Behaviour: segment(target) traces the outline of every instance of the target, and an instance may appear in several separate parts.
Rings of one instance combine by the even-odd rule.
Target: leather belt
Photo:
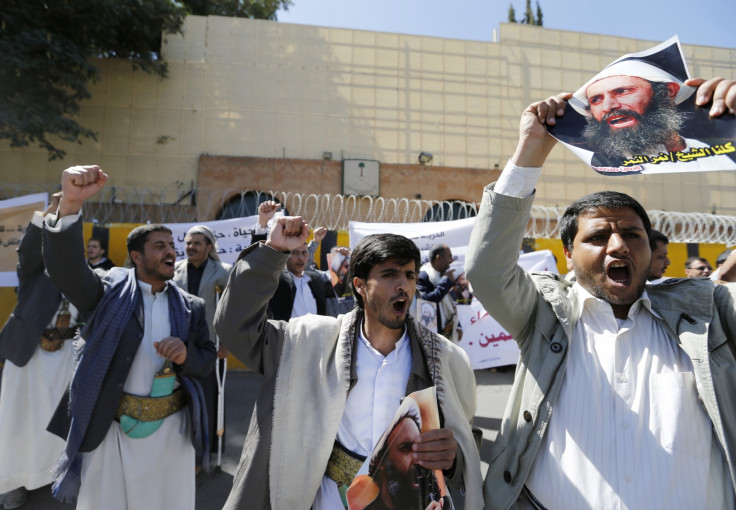
[[[337,441],[335,441],[328,463],[325,473],[325,475],[335,481],[338,485],[338,487],[342,485],[349,486],[352,482],[364,462],[366,457],[357,454],[347,449]]]
[[[161,420],[181,410],[186,404],[186,397],[184,392],[180,387],[170,395],[162,397],[144,397],[123,393],[115,417],[118,421],[121,416],[125,415],[143,422],[149,422]]]

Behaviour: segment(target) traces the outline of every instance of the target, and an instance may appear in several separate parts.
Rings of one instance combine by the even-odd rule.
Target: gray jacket
[[[486,309],[517,341],[521,355],[499,434],[494,444],[484,486],[486,506],[490,509],[513,509],[530,471],[555,405],[565,373],[566,356],[574,327],[576,303],[571,283],[552,273],[528,274],[517,265],[519,251],[533,200],[533,195],[522,199],[493,193],[493,184],[485,188],[477,220],[471,236],[466,263],[467,276],[473,285],[475,293]],[[732,480],[736,486],[736,320],[736,286],[719,286],[706,279],[677,279],[646,288],[653,308],[663,319],[657,319],[692,360],[699,393],[729,467]]]
[[[19,281],[17,302],[15,308],[0,332],[0,361],[7,360],[19,367],[25,366],[32,356],[41,339],[41,334],[54,316],[63,298],[46,272],[41,252],[42,228],[30,222],[17,250],[18,254],[17,272]]]
[[[223,291],[226,286],[231,266],[213,259],[209,259],[205,267],[196,295],[204,300],[205,304],[206,318],[209,329],[209,339],[215,343],[214,317],[216,309],[216,296],[215,285],[219,286]],[[188,283],[187,258],[177,262],[175,266],[175,273],[172,281],[185,291],[188,291]]]

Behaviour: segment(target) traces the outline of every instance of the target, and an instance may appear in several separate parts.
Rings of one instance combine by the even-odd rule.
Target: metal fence
[[[172,189],[119,186],[107,186],[86,205],[83,212],[84,220],[103,224],[159,222],[166,223],[185,223],[254,215],[260,202],[272,199],[284,204],[288,214],[303,216],[311,226],[324,226],[331,230],[346,230],[350,221],[394,223],[412,223],[426,221],[446,221],[476,216],[480,204],[457,201],[443,201],[400,198],[371,197],[256,190],[224,190],[205,193],[195,188],[172,197]],[[701,213],[691,213],[654,210],[648,211],[653,227],[668,236],[671,242],[736,244],[736,217]],[[531,238],[559,238],[558,224],[564,208],[532,206],[532,218],[525,234]],[[33,193],[58,191],[59,184],[21,184],[0,182],[0,200]]]

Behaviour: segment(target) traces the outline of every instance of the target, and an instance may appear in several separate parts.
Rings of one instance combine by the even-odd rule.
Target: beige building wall
[[[501,24],[499,42],[479,42],[298,25],[237,18],[187,17],[182,36],[169,37],[162,48],[170,67],[168,80],[131,70],[127,61],[98,60],[102,79],[92,86],[92,98],[82,104],[81,123],[100,132],[98,141],[62,145],[69,153],[64,161],[47,162],[47,153],[36,148],[14,149],[0,143],[2,182],[56,183],[61,170],[67,165],[96,162],[109,172],[114,185],[165,189],[172,200],[191,186],[208,188],[220,186],[200,181],[200,155],[301,160],[296,166],[274,165],[287,175],[273,176],[281,191],[317,192],[313,174],[300,172],[305,160],[321,161],[324,150],[332,152],[334,160],[360,158],[380,160],[395,172],[404,164],[408,174],[401,184],[381,185],[382,196],[414,198],[420,179],[423,198],[479,200],[481,189],[471,198],[466,189],[453,189],[452,181],[471,172],[478,182],[491,181],[515,148],[519,113],[531,102],[562,90],[573,91],[618,55],[652,47],[656,42],[579,33],[515,24]],[[714,172],[691,175],[600,177],[560,146],[553,151],[538,187],[537,205],[564,205],[588,192],[612,188],[635,195],[648,208],[736,214],[736,172]],[[683,45],[692,76],[736,78],[736,49]],[[441,175],[415,172],[420,150],[434,154],[433,166],[444,168]],[[220,182],[248,188],[249,173],[223,177]],[[261,189],[269,189],[268,177],[258,176]],[[326,187],[339,190],[339,182]]]

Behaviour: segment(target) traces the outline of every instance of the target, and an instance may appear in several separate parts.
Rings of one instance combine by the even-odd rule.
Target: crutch
[[[224,391],[227,372],[227,358],[219,359],[219,356],[216,362],[215,371],[218,389],[216,434],[217,436],[217,459],[215,469],[215,473],[221,473],[221,468],[224,432]],[[219,300],[223,290],[219,285],[215,285],[216,307],[219,303]],[[219,353],[220,342],[219,335],[215,334],[215,339],[216,349]]]

